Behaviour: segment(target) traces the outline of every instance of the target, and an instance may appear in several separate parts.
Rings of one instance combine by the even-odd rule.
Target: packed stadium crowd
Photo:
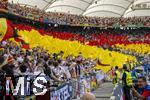
[[[3,28],[7,29],[0,29],[1,34],[0,39],[1,40],[0,47],[0,75],[4,77],[0,77],[0,86],[4,86],[4,87],[0,88],[0,100],[5,100],[5,98],[15,98],[11,100],[18,98],[24,98],[27,96],[16,97],[4,95],[8,92],[4,90],[5,86],[5,76],[34,76],[33,81],[38,75],[48,76],[48,82],[45,83],[42,88],[48,88],[51,94],[51,100],[57,99],[60,92],[56,89],[67,83],[71,83],[72,88],[71,95],[72,95],[71,99],[84,96],[85,93],[90,92],[98,87],[103,81],[107,79],[112,80],[113,84],[115,85],[122,81],[122,89],[124,93],[124,100],[132,100],[132,98],[136,99],[145,100],[149,100],[150,96],[150,87],[148,82],[150,82],[149,74],[150,68],[150,50],[149,46],[150,42],[150,38],[149,29],[144,28],[130,29],[111,29],[108,27],[118,23],[119,26],[125,26],[128,24],[142,24],[146,26],[150,26],[149,17],[143,17],[121,18],[108,18],[88,17],[79,15],[65,14],[67,13],[46,12],[36,7],[36,6],[31,8],[26,6],[22,6],[18,4],[10,3],[2,1],[4,2],[0,2],[0,8],[8,10],[8,14],[15,14],[15,17],[14,16],[10,18],[6,21],[7,25],[8,26],[4,27],[5,20],[4,18],[0,20]],[[105,29],[101,29],[92,27],[74,27],[82,25],[87,25],[105,27]],[[33,21],[48,23],[54,23],[54,27],[50,24],[45,24],[41,23],[37,24]],[[30,47],[25,48],[23,46],[26,42]],[[105,69],[112,69],[105,72],[104,73]],[[63,26],[57,26],[57,24],[65,25]],[[29,19],[22,20],[22,17]],[[17,17],[15,21],[16,16],[21,16],[21,18]],[[66,26],[68,25],[74,25],[76,26]],[[11,88],[11,92],[15,87]],[[64,98],[65,96],[68,94],[64,94]],[[87,98],[85,99],[82,100],[88,100]],[[94,99],[88,99],[91,100],[96,100]],[[105,62],[106,64],[101,63]]]
[[[45,76],[46,75],[50,77],[47,84],[51,87],[50,90],[55,88],[61,85],[65,82],[70,81],[73,79],[74,79],[74,83],[77,82],[79,77],[82,78],[81,82],[79,83],[83,85],[83,86],[80,87],[82,91],[81,94],[82,94],[87,91],[91,91],[91,88],[94,89],[97,87],[94,84],[101,84],[99,83],[105,78],[105,74],[100,70],[95,70],[94,68],[96,65],[98,61],[97,59],[93,60],[90,58],[85,59],[80,52],[79,55],[75,57],[71,55],[66,56],[68,57],[63,58],[63,51],[61,51],[58,53],[49,54],[47,51],[42,48],[38,47],[28,50],[23,50],[20,46],[15,43],[11,41],[2,41],[1,44],[1,53],[0,57],[1,73],[6,73],[6,75],[11,76],[24,75],[28,76],[32,75],[36,76],[40,74]],[[1,88],[2,95],[1,93],[1,100],[5,94],[5,92],[2,92],[2,90],[4,88]],[[92,85],[94,86],[91,87],[91,82],[95,83]],[[89,81],[89,83],[84,83],[87,81]],[[1,85],[2,87],[2,84],[6,84],[5,83],[1,83]],[[75,89],[76,87],[76,83],[74,87]],[[84,88],[84,85],[85,85],[86,88]]]
[[[7,9],[7,6],[8,2],[6,0],[6,2],[2,0],[0,0],[0,8],[3,9]]]
[[[97,59],[94,60],[90,58],[84,58],[82,53],[86,52],[85,51],[81,53],[79,51],[77,56],[69,55],[64,58],[63,56],[68,51],[62,51],[56,52],[58,53],[46,51],[47,50],[40,47],[30,48],[32,49],[26,50],[25,50],[21,48],[23,44],[19,45],[15,44],[15,42],[10,41],[6,40],[1,42],[1,53],[2,63],[3,61],[5,62],[1,64],[6,64],[5,66],[1,67],[2,71],[9,75],[11,74],[18,75],[30,75],[30,72],[31,73],[35,75],[41,74],[43,75],[47,75],[52,78],[49,81],[51,91],[55,90],[55,87],[58,87],[64,83],[71,81],[74,83],[72,85],[74,90],[73,94],[74,98],[76,98],[78,94],[80,96],[85,93],[95,88],[101,83],[103,79],[106,79],[106,74],[102,73],[104,72],[99,69],[105,68],[103,69],[108,68],[103,65],[105,67],[101,67],[101,68],[96,70],[95,67],[98,64],[102,65],[102,63]],[[113,46],[109,49],[112,53],[109,57],[105,56],[101,56],[103,62],[105,58],[107,63],[111,61],[107,59],[112,57],[112,54],[114,54],[115,58],[117,53],[116,53],[112,51],[115,51],[128,55],[136,56],[137,58],[138,59],[141,53],[144,58],[143,60],[138,60],[138,61],[138,62],[143,61],[139,64],[130,62],[126,63],[128,67],[128,69],[124,68],[123,70],[116,67],[115,71],[114,69],[113,71],[114,66],[112,66],[112,70],[108,71],[107,77],[110,76],[109,79],[113,79],[113,83],[115,84],[122,80],[127,78],[121,78],[121,75],[124,74],[125,69],[127,74],[133,74],[133,78],[137,80],[139,76],[147,76],[149,71],[149,49],[145,49],[147,48],[149,44],[144,44],[144,42],[140,44],[135,44],[134,42],[130,42],[133,46],[125,48],[126,46],[119,45],[118,48],[114,46]],[[14,32],[17,36],[17,33],[20,37],[24,34],[20,34],[20,32],[25,34],[25,32],[29,32],[31,36],[37,39],[36,44],[40,39],[40,42],[39,47],[42,42],[42,40],[36,36],[34,36],[40,34],[36,31],[33,31],[34,28],[26,25],[26,26],[20,24],[14,23],[8,23],[12,26],[19,30],[14,30]],[[75,38],[73,34],[72,35],[68,34],[68,36],[66,31],[61,33],[61,28],[58,32],[58,27],[54,27],[57,31],[57,32],[52,28],[51,28],[53,31],[51,35],[52,36],[56,38],[65,39]],[[65,46],[65,44],[63,44],[57,40],[58,44],[55,44],[54,39],[52,40],[53,44],[49,44],[51,46],[47,47],[52,49],[49,51],[52,51],[53,45],[57,46],[57,50],[61,44],[63,47],[61,45],[61,51]],[[134,70],[139,67],[144,68],[144,72],[139,73]],[[141,38],[140,42],[143,39],[147,40],[144,35],[145,34],[141,35],[137,33],[137,38]],[[77,84],[83,84],[78,91],[77,86]],[[125,32],[123,35],[115,34],[115,37],[121,36],[125,36]],[[134,37],[136,37],[132,34],[128,34],[127,36]],[[57,97],[54,92],[52,99],[53,98]],[[129,81],[126,80],[126,84],[127,88],[129,84],[127,84]],[[40,30],[37,30],[43,34],[44,34],[44,32]],[[140,47],[137,45],[142,45],[147,47]],[[145,30],[146,35],[149,32]],[[119,73],[120,77],[118,79],[118,75],[117,73]],[[146,79],[142,78],[142,82]],[[109,33],[110,37],[114,37],[110,34]],[[107,47],[104,46],[107,50],[109,46]],[[76,37],[79,35],[75,33]],[[33,33],[30,33],[32,29]],[[4,61],[5,58],[8,61]],[[117,62],[120,62],[118,58]],[[106,35],[103,33],[104,36],[108,36]],[[119,43],[120,42],[116,42],[115,44]],[[123,42],[122,44],[126,43],[127,42]],[[100,52],[107,53],[103,51],[102,51]],[[129,88],[126,89],[130,89],[126,91],[128,91],[131,89]],[[94,49],[90,48],[88,48],[92,50]],[[113,59],[111,60],[114,62],[115,62]],[[129,77],[131,82],[131,77]],[[130,94],[126,93],[124,93],[128,95]],[[105,42],[102,44],[105,45]],[[120,72],[115,73],[117,72],[116,70]],[[30,36],[27,37],[29,38],[31,37]],[[116,37],[113,41],[116,39],[117,41]],[[48,45],[50,41],[47,43]],[[133,91],[136,92],[136,90]],[[19,22],[22,23],[24,22]],[[22,31],[25,30],[27,31]],[[110,65],[105,65],[108,66]],[[86,88],[83,87],[85,86]]]
[[[41,21],[47,23],[52,23],[63,24],[76,25],[78,26],[83,25],[87,25],[103,27],[107,27],[112,26],[117,23],[123,26],[130,23],[131,24],[137,24],[141,23],[145,25],[148,25],[149,23],[149,17],[138,18],[134,17],[136,18],[114,18],[116,17],[109,18],[101,17],[103,18],[92,17],[88,17],[79,15],[75,15],[64,13],[48,12],[46,12],[43,10],[38,9],[36,6],[32,8],[25,6],[21,6],[18,4],[13,4],[13,3],[8,5],[8,10],[10,13],[14,13],[18,15],[25,16],[28,18],[32,18],[30,19]]]
[[[50,77],[45,87],[50,87],[49,91],[53,91],[56,87],[60,86],[64,83],[71,81],[73,86],[73,90],[74,88],[76,90],[72,93],[75,99],[77,95],[81,96],[85,93],[89,92],[94,89],[99,85],[100,85],[102,81],[106,79],[106,74],[104,74],[101,70],[97,70],[94,68],[97,64],[101,64],[101,63],[98,59],[92,60],[91,58],[87,58],[87,59],[82,56],[82,53],[80,53],[76,56],[68,55],[67,57],[63,57],[64,53],[65,52],[61,51],[58,53],[49,54],[48,51],[40,47],[36,47],[32,49],[28,50],[22,49],[21,46],[10,40],[6,40],[1,42],[0,57],[0,71],[1,75],[12,76],[17,76],[21,75],[26,76],[34,75],[35,77],[39,75],[42,75]],[[130,100],[132,96],[134,97],[138,97],[142,98],[149,97],[149,86],[147,85],[150,79],[148,77],[150,69],[150,64],[149,62],[150,58],[147,54],[143,58],[139,58],[140,62],[135,64],[132,67],[131,63],[126,63],[128,64],[123,65],[123,69],[118,68],[118,66],[112,68],[107,75],[110,77],[109,78],[113,79],[113,84],[117,84],[118,82],[122,80],[123,88],[125,92],[126,90],[125,96],[126,100]],[[4,97],[5,92],[2,92],[4,88],[1,88],[1,99],[6,98],[10,98],[9,96]],[[125,51],[126,54],[135,55],[130,53],[129,51]],[[132,89],[133,93],[133,94],[128,93],[127,91],[131,91]],[[79,85],[80,83],[80,88],[78,91],[77,84]],[[143,95],[142,93],[141,95],[139,91],[143,92],[141,91],[145,91]],[[0,80],[5,80],[2,76]],[[1,82],[1,86],[6,83]],[[143,83],[146,86],[146,87],[143,87]],[[11,98],[17,98],[12,96]],[[139,89],[144,88],[144,90]],[[21,98],[25,98],[23,97],[18,97]],[[124,76],[124,74],[126,75],[128,76]],[[146,99],[142,99],[140,100],[144,100]],[[130,87],[133,86],[135,87]],[[142,87],[137,87],[140,86]],[[79,94],[77,93],[80,92]]]
[[[25,5],[15,4],[13,2],[11,3],[1,2],[0,5],[1,5],[0,7],[3,8],[7,9],[9,13],[11,13],[28,18],[38,21],[40,21],[46,23],[55,23],[65,25],[63,24],[67,25],[84,26],[92,26],[105,27],[111,27],[117,25],[115,26],[123,27],[129,25],[149,26],[150,24],[149,20],[150,18],[148,17],[138,17],[126,18],[120,17],[122,18],[110,17],[112,18],[104,17],[90,17],[79,15],[75,15],[67,13],[49,12],[45,12],[45,11],[38,8],[36,7],[38,6],[30,7]]]

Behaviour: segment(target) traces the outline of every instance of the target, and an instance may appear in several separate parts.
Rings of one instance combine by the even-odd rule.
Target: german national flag
[[[30,44],[23,41],[20,43],[22,44],[22,48],[26,49],[30,49],[29,45]]]
[[[29,44],[27,43],[23,40],[19,38],[18,32],[17,28],[14,28],[10,25],[12,25],[10,21],[5,19],[6,18],[0,18],[0,41],[5,40],[6,40],[13,37],[15,40],[16,41],[21,43],[22,44],[22,48],[27,49],[29,49]]]
[[[62,56],[66,57],[69,55],[77,56],[78,55],[82,53],[83,57],[92,59],[96,59],[97,57],[97,66],[93,67],[96,69],[100,69],[104,71],[105,72],[109,71],[111,68],[111,66],[119,66],[121,69],[122,65],[127,62],[125,62],[127,58],[131,61],[132,61],[136,62],[136,58],[133,56],[131,56],[116,52],[107,50],[102,49],[104,48],[99,48],[96,46],[92,45],[91,47],[90,42],[91,41],[85,41],[84,37],[83,37],[73,34],[66,32],[57,32],[45,31],[45,29],[38,29],[29,25],[18,23],[18,24],[13,22],[6,19],[0,18],[0,41],[2,40],[11,39],[11,38],[15,40],[15,42],[21,44],[22,48],[26,49],[32,48],[36,47],[38,46],[43,48],[49,52],[50,54],[55,53],[59,53],[60,51],[64,51],[64,55]],[[74,40],[71,39],[73,38]],[[85,42],[82,41],[84,40]]]

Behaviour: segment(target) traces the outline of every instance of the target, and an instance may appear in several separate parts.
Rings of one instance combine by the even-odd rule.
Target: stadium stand
[[[35,91],[30,90],[28,95],[19,96],[8,95],[13,93],[15,87],[10,86],[11,91],[8,90],[4,91],[3,88],[5,87],[0,88],[1,95],[0,100],[7,98],[14,100],[15,99],[32,99],[41,100],[41,98],[47,100],[71,100],[74,98],[82,97],[85,93],[90,92],[96,89],[100,86],[102,82],[108,79],[113,80],[117,77],[118,80],[122,80],[117,75],[115,71],[114,67],[124,74],[123,66],[127,66],[129,71],[133,72],[133,70],[142,66],[144,72],[139,74],[147,77],[148,78],[150,67],[149,69],[150,51],[149,53],[150,45],[150,34],[149,27],[150,23],[149,21],[150,17],[146,16],[136,17],[101,17],[83,16],[89,11],[85,11],[84,14],[79,15],[61,12],[47,12],[41,9],[36,6],[32,7],[25,5],[18,4],[13,2],[0,0],[0,45],[0,74],[5,77],[4,75],[15,76],[34,76],[35,78],[31,79],[30,83],[33,84],[33,81],[40,75],[49,76],[48,81],[44,84],[42,88],[46,88],[47,90],[46,94],[42,96],[38,96],[34,95]],[[3,78],[1,78],[0,86],[6,84],[2,82]],[[136,95],[136,91],[133,87],[132,90]],[[147,86],[146,93],[148,93],[149,89]],[[145,82],[145,78],[141,78],[143,82]],[[5,92],[9,94],[5,96]],[[143,98],[141,94],[139,98]],[[138,77],[134,78],[138,80]],[[147,94],[146,98],[149,96]]]

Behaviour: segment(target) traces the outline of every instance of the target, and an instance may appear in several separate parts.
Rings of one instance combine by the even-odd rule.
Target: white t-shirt
[[[4,57],[7,58],[10,56],[8,54],[4,54]]]
[[[54,68],[53,67],[53,71],[58,77],[59,75],[59,79],[61,79],[63,76],[64,70],[59,66]]]
[[[62,66],[63,73],[64,72],[66,75],[67,79],[71,79],[71,76],[68,66]]]
[[[21,57],[17,57],[17,61],[21,63],[23,62],[23,58],[20,56]]]
[[[2,41],[2,46],[6,46],[7,44],[7,42],[6,41]]]

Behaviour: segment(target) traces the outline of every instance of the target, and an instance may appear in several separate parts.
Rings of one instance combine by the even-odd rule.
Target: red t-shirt
[[[150,89],[148,88],[149,89],[145,89],[142,94],[143,97],[146,97],[146,100],[148,100],[148,97],[150,97]]]
[[[150,91],[148,90],[144,90],[143,94],[142,95],[142,96],[146,97],[150,96]]]

